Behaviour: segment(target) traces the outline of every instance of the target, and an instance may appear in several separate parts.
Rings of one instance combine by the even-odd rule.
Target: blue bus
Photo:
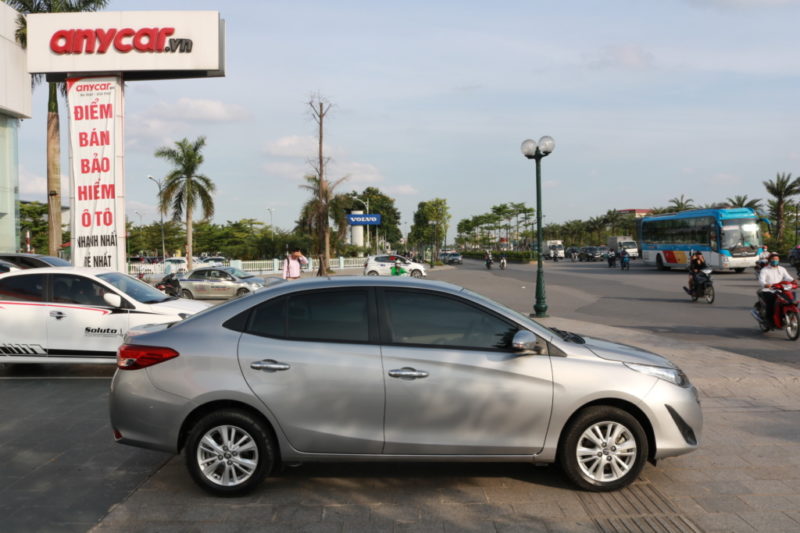
[[[715,270],[726,270],[731,269],[741,273],[745,268],[754,266],[757,257],[763,250],[763,242],[759,222],[768,220],[760,218],[752,208],[727,208],[723,209],[697,209],[661,215],[647,216],[639,220],[639,239],[644,263],[656,266],[663,271],[673,267],[687,267],[691,251],[698,250],[702,252],[708,265]]]

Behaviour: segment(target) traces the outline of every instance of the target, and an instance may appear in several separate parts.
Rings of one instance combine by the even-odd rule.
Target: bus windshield
[[[738,252],[752,251],[760,248],[762,244],[759,226],[755,220],[751,219],[731,219],[722,221],[721,236],[721,248],[729,250],[733,253]]]

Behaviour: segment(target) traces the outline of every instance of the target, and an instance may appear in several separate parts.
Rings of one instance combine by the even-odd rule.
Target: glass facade
[[[18,189],[18,150],[17,139],[18,119],[0,113],[0,251],[14,252],[18,250],[20,240],[19,236]]]

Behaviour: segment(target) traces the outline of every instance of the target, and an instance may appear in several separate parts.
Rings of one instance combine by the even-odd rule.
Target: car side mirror
[[[116,308],[120,308],[122,305],[122,297],[115,293],[107,292],[103,294],[103,300],[111,307]]]
[[[512,349],[516,352],[522,354],[542,354],[545,350],[545,346],[537,336],[531,332],[525,329],[517,331],[512,340]]]

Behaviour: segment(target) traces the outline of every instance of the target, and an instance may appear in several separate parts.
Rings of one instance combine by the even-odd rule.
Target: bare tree
[[[311,109],[312,117],[318,126],[318,152],[317,159],[309,161],[314,171],[317,182],[317,202],[316,209],[318,213],[317,239],[319,254],[319,267],[316,275],[326,275],[329,270],[330,254],[330,236],[329,213],[331,194],[331,189],[327,179],[325,170],[330,158],[325,157],[323,151],[324,127],[324,120],[332,105],[332,104],[319,95],[312,97],[308,103]]]

